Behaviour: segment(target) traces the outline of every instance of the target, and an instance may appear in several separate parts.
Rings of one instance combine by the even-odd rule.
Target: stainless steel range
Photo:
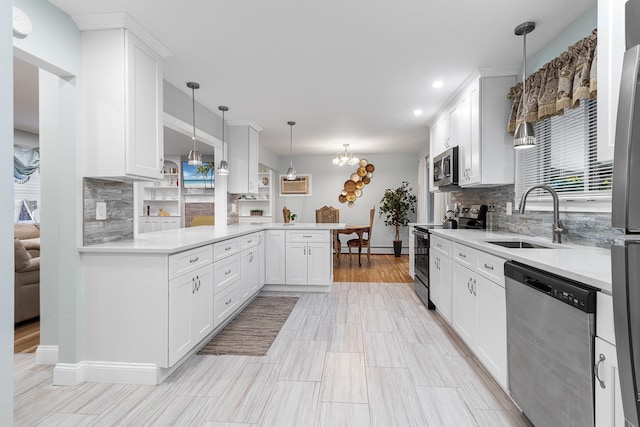
[[[414,257],[414,266],[415,270],[414,281],[414,289],[417,295],[429,309],[435,309],[436,307],[430,299],[429,286],[429,251],[430,245],[429,230],[436,228],[434,225],[419,225],[414,227],[415,250]],[[486,229],[486,219],[487,205],[470,205],[460,207],[460,211],[457,218],[458,224],[458,229]]]

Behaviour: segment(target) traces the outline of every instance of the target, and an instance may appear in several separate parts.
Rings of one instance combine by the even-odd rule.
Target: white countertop
[[[237,225],[215,226],[203,226],[153,232],[140,234],[136,239],[104,243],[80,247],[78,252],[87,253],[142,253],[171,254],[251,233],[266,230],[322,230],[345,229],[345,223],[297,223],[293,224],[275,223],[246,223]]]
[[[481,230],[447,229],[436,229],[429,231],[433,234],[440,236],[503,258],[523,263],[600,289],[604,292],[612,294],[611,277],[611,258],[609,249],[569,244],[552,244],[550,238],[541,238],[505,232],[493,232]],[[534,242],[553,247],[552,249],[519,249],[507,248],[485,242],[492,240],[517,240]]]

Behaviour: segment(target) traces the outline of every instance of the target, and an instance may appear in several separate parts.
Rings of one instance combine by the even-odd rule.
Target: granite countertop
[[[433,229],[431,233],[506,259],[515,261],[601,289],[605,293],[612,294],[611,275],[611,258],[609,249],[569,244],[551,244],[551,238],[542,238],[505,232],[495,232],[480,230],[448,229]],[[553,248],[533,249],[518,249],[508,248],[488,243],[492,240],[518,240],[539,243]]]
[[[322,230],[345,229],[345,223],[297,223],[293,224],[275,223],[260,223],[259,222],[222,226],[203,226],[153,232],[140,234],[136,239],[104,243],[80,247],[78,252],[85,253],[121,253],[172,254],[255,232],[266,230]]]

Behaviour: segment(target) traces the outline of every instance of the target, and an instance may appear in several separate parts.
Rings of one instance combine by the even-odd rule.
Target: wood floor
[[[34,353],[39,345],[40,339],[40,323],[39,318],[29,321],[23,322],[15,326],[14,333],[14,352],[17,353],[21,352],[30,353]]]
[[[52,367],[34,365],[34,354],[15,354],[15,424],[21,426],[43,425],[116,426],[179,425],[220,427],[275,426],[309,426],[313,427],[356,426],[530,426],[514,405],[435,312],[427,310],[407,283],[342,282],[334,284],[330,293],[261,293],[299,296],[299,301],[265,357],[194,355],[160,386],[145,386],[109,384],[83,384],[73,387],[52,387]]]
[[[334,282],[365,282],[388,283],[408,283],[414,280],[408,275],[409,267],[409,259],[408,255],[402,255],[396,258],[394,255],[385,255],[377,254],[371,255],[370,260],[368,260],[366,255],[362,255],[361,260],[362,265],[359,267],[357,253],[353,254],[341,254],[339,261],[334,257]]]

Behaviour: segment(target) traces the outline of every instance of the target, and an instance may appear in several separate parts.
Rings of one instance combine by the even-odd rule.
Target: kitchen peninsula
[[[159,384],[185,360],[215,335],[253,300],[260,290],[329,291],[332,283],[332,230],[344,228],[344,224],[301,224],[292,225],[278,224],[244,224],[224,226],[205,226],[141,234],[137,239],[80,247],[83,276],[82,298],[79,304],[83,321],[81,362],[76,364],[58,364],[54,371],[54,384],[63,385],[77,384],[84,381],[147,384]]]

